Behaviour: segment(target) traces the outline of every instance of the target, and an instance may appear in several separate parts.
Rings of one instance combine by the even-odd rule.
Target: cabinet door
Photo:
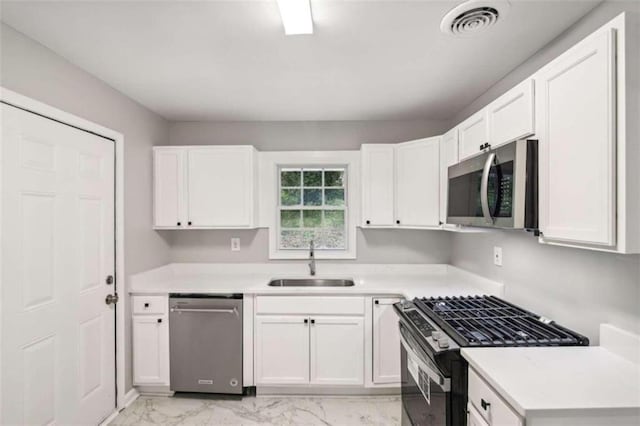
[[[439,225],[440,162],[439,158],[440,136],[406,143],[398,144],[396,148],[396,224],[401,226],[416,227]]]
[[[488,127],[487,110],[483,109],[470,117],[458,126],[459,132],[459,157],[460,161],[483,152],[480,147],[482,145],[489,142]]]
[[[184,211],[185,180],[184,167],[185,150],[178,148],[154,148],[154,227],[175,227],[186,226]]]
[[[375,298],[373,306],[373,382],[377,384],[394,383],[400,383],[400,343],[398,319],[392,305],[400,301],[398,298]]]
[[[535,133],[534,124],[534,79],[529,79],[510,90],[487,107],[488,111],[489,133],[489,142],[493,148],[503,144],[530,136]]]
[[[364,381],[364,317],[329,317],[317,316],[311,318],[310,333],[311,366],[310,379],[310,384],[335,385],[362,385]]]
[[[394,222],[394,145],[386,144],[373,144],[371,145],[362,145],[361,149],[362,169],[362,178],[361,182],[362,192],[362,226],[392,226]]]
[[[568,51],[542,70],[536,78],[536,86],[540,88],[538,107],[540,148],[540,227],[544,240],[556,240],[606,246],[613,246],[616,241],[615,179],[616,175],[615,160],[615,58],[614,53],[615,33],[611,30],[592,35]]]
[[[253,225],[254,173],[254,153],[253,148],[248,146],[232,147],[217,147],[190,148],[188,152],[188,219],[193,227],[249,227]]]
[[[467,426],[490,426],[479,413],[471,403],[468,403],[467,410]]]
[[[133,316],[132,322],[133,340],[133,385],[169,385],[169,336],[167,319],[165,315],[156,315],[148,316]]]
[[[307,384],[309,380],[309,321],[307,316],[266,316],[260,315],[255,318],[255,352],[256,384],[260,385],[275,384]]]
[[[454,128],[442,136],[440,152],[440,169],[441,173],[440,178],[440,222],[446,223],[447,213],[448,191],[448,167],[449,167],[458,163],[458,129]]]

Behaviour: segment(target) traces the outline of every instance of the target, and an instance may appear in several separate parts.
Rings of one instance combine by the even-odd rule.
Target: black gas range
[[[469,296],[463,297],[416,298],[411,301],[406,300],[393,305],[398,314],[401,339],[402,419],[402,425],[425,426],[466,426],[467,382],[467,364],[460,354],[460,347],[564,346],[588,346],[589,342],[587,338],[555,323],[494,296]]]

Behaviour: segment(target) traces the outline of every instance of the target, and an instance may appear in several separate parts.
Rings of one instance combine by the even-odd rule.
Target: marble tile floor
[[[157,397],[141,396],[134,403],[124,410],[112,421],[110,425],[299,425],[311,426],[320,425],[342,426],[363,425],[401,425],[401,404],[399,396],[298,397],[285,396],[281,397],[271,396],[245,397],[241,400],[209,399],[174,397]]]

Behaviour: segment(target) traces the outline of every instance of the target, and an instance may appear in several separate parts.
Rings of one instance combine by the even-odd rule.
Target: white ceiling
[[[448,119],[594,7],[599,1],[513,1],[508,16],[490,31],[473,38],[456,38],[439,33],[439,24],[443,15],[461,1],[350,1],[312,0],[315,33],[310,36],[284,36],[276,1],[146,1],[2,2],[2,21],[46,46],[162,116],[174,120],[371,120],[424,118]]]

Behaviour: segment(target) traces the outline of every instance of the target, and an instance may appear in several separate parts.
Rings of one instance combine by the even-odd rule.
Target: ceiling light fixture
[[[277,0],[277,1],[286,35],[313,34],[313,24],[311,10],[310,0]]]

